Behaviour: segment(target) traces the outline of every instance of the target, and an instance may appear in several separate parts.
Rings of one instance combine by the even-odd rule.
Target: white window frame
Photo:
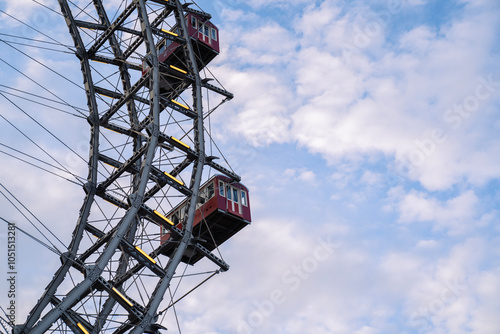
[[[240,192],[241,190],[241,201],[242,205],[245,205],[243,206],[248,207],[248,201],[247,192],[245,190],[241,189]]]
[[[225,189],[225,185],[223,181],[219,180],[219,196],[226,197]]]
[[[239,189],[235,187],[231,187],[233,190],[233,202],[237,204],[241,203],[240,202],[240,194]]]

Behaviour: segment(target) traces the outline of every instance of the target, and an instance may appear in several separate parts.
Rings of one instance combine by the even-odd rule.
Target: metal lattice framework
[[[202,89],[218,95],[223,102],[233,96],[200,75],[198,55],[186,27],[186,14],[191,13],[206,19],[211,18],[207,13],[193,9],[177,0],[146,0],[123,1],[119,8],[97,0],[88,3],[58,0],[73,41],[82,71],[89,111],[90,145],[87,182],[84,186],[85,196],[68,250],[61,258],[61,265],[29,314],[25,323],[14,328],[14,333],[142,333],[157,333],[162,327],[158,320],[159,311],[170,304],[163,297],[171,285],[177,268],[188,247],[194,247],[223,271],[229,268],[224,261],[199,245],[192,235],[192,227],[205,165],[238,181],[239,176],[217,164],[205,152],[204,116],[211,110],[203,111]],[[164,38],[180,44],[183,51],[175,66],[159,62],[157,46]],[[183,230],[172,225],[164,215],[174,206],[185,198],[190,202]],[[175,251],[169,256],[161,255],[160,227],[170,230],[177,243]]]

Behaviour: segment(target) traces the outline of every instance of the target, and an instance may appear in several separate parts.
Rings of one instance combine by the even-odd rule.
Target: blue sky
[[[179,306],[184,333],[337,333],[341,334],[466,333],[500,333],[499,193],[500,177],[500,80],[499,61],[500,4],[495,0],[457,1],[400,0],[354,1],[238,1],[198,1],[199,6],[213,15],[213,21],[220,29],[221,53],[209,67],[235,98],[217,111],[211,119],[217,143],[250,190],[253,223],[222,247],[226,258],[232,270],[214,279]],[[54,222],[59,238],[68,240],[83,194],[78,187],[3,156],[0,181],[10,187],[45,222]],[[37,298],[58,265],[58,258],[21,236],[19,282],[23,288],[20,298],[26,302]],[[43,12],[32,2],[5,1],[1,9],[39,26],[50,35],[71,44],[63,22],[55,13]],[[2,43],[0,57],[16,59],[14,63],[81,107],[85,107],[84,98],[74,86],[43,69]],[[54,118],[48,109],[39,110],[45,122],[85,156],[86,122],[75,118]],[[64,71],[75,83],[82,83],[79,68],[72,56],[37,51],[36,56]],[[84,175],[84,166],[40,131],[34,134],[73,170]],[[36,88],[1,63],[2,84]],[[0,23],[1,31],[35,35],[2,14]],[[1,112],[29,128],[27,121],[3,98]],[[3,215],[29,228],[4,199],[0,199]],[[22,143],[22,138],[2,132],[1,143]],[[32,249],[40,256],[41,262],[29,254]]]

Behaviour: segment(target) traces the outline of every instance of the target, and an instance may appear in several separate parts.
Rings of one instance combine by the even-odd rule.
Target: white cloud
[[[414,142],[430,138],[433,129],[440,129],[440,137],[449,133],[450,124],[443,121],[446,110],[456,103],[465,103],[480,83],[480,65],[472,59],[481,59],[487,51],[492,40],[492,30],[478,23],[478,17],[470,17],[468,21],[458,22],[437,34],[432,32],[426,27],[418,27],[401,38],[401,45],[406,51],[402,54],[388,53],[379,61],[369,66],[358,66],[358,70],[350,66],[343,66],[343,70],[351,75],[344,75],[343,71],[334,71],[333,82],[347,83],[354,78],[359,78],[354,94],[339,94],[334,88],[328,90],[329,96],[347,97],[348,103],[337,105],[323,98],[321,102],[334,107],[329,110],[315,101],[297,112],[294,119],[301,121],[307,115],[312,115],[308,123],[297,122],[295,128],[299,141],[315,152],[321,152],[329,159],[376,150],[397,156],[406,156],[419,149]],[[451,142],[446,145],[435,144],[438,153],[426,158],[424,163],[417,167],[413,176],[430,189],[443,189],[460,180],[461,176],[466,175],[471,182],[477,183],[495,176],[488,166],[498,166],[497,156],[491,153],[497,144],[483,145],[484,140],[473,141],[477,130],[465,131],[475,123],[463,121],[463,132],[456,136],[452,133],[446,138]],[[470,155],[489,156],[489,163],[482,165],[485,170],[481,172],[467,165]],[[482,111],[495,101],[490,98],[480,105]],[[319,71],[311,71],[309,76],[324,77]],[[372,63],[368,59],[358,58],[355,63]],[[497,21],[485,13],[483,20]],[[459,67],[458,62],[473,65]],[[338,59],[330,55],[333,64]],[[366,99],[359,99],[361,94],[367,95]],[[328,117],[326,122],[320,117]],[[483,87],[482,92],[488,93]]]
[[[276,23],[272,22],[256,28],[242,34],[239,39],[241,47],[235,46],[235,55],[240,62],[261,65],[269,65],[274,66],[279,63],[294,51],[296,43],[291,33]]]
[[[285,175],[285,181],[294,183],[298,180],[309,183],[313,183],[316,179],[316,174],[312,171],[305,168],[300,168],[302,169],[286,169],[283,174],[284,177]]]
[[[411,172],[401,176],[421,182],[429,190],[441,190],[464,180],[478,185],[499,176],[500,159],[494,153],[500,144],[495,138],[486,142],[483,137],[496,138],[494,129],[486,133],[477,126],[478,122],[490,123],[500,99],[497,87],[493,84],[488,98],[480,101],[475,117],[457,119],[457,114],[448,112],[457,104],[466,104],[474,97],[478,87],[496,67],[489,67],[495,57],[490,51],[496,35],[494,27],[498,25],[498,16],[486,6],[473,12],[465,11],[462,17],[436,28],[420,25],[411,29],[394,42],[387,43],[388,30],[381,22],[376,30],[370,17],[377,17],[367,6],[348,8],[345,13],[336,1],[324,1],[318,6],[309,6],[300,17],[293,33],[274,23],[257,22],[253,29],[257,33],[238,30],[231,32],[229,43],[237,42],[228,51],[226,57],[246,67],[245,72],[232,85],[238,87],[242,106],[231,126],[255,145],[289,142],[296,142],[313,153],[320,153],[330,164],[337,164],[344,159],[358,161],[377,154],[395,158],[396,169],[403,161],[424,155],[423,161],[412,164]],[[428,155],[417,145],[435,137],[443,141],[433,142],[432,153]],[[256,100],[257,94],[250,94],[256,85],[263,86],[268,94],[262,93],[263,99]],[[263,108],[271,109],[264,120],[257,120]],[[423,5],[420,0],[401,4],[407,6]],[[366,44],[355,43],[361,36],[368,37]],[[399,12],[395,11],[389,18],[389,22],[396,19]],[[301,46],[299,52],[291,52],[297,43]],[[473,161],[481,161],[480,168]],[[270,63],[280,64],[271,68]],[[488,93],[483,86],[481,93]],[[277,128],[276,134],[270,128]]]
[[[500,282],[498,279],[500,272],[500,268],[495,270],[480,273],[477,278],[477,295],[479,302],[476,309],[472,311],[472,315],[471,328],[478,333],[484,333],[493,334],[498,332],[499,328],[498,319],[496,316],[500,307],[500,303],[498,298],[500,295]]]
[[[288,119],[287,97],[292,98],[288,88],[273,75],[262,71],[251,71],[247,72],[237,71],[231,68],[224,66],[217,69],[218,76],[229,86],[236,96],[229,107],[222,109],[216,117],[220,121],[232,132],[236,133],[240,136],[245,136],[248,141],[257,146],[276,142],[281,143],[289,140],[289,133],[288,129],[290,121]]]
[[[435,224],[435,228],[439,230],[446,229],[452,234],[461,233],[475,229],[475,218],[477,214],[479,199],[473,191],[469,190],[453,198],[443,201],[432,198],[421,192],[412,191],[403,197],[398,204],[398,209],[400,213],[399,221],[403,223],[424,222],[431,222]]]
[[[417,249],[434,249],[439,246],[439,242],[438,242],[435,240],[422,240],[418,242],[416,246]]]
[[[281,220],[264,220],[254,224],[251,229],[239,235],[236,242],[230,246],[231,257],[239,260],[225,279],[223,286],[215,284],[196,293],[196,306],[203,305],[208,300],[217,300],[218,307],[201,311],[188,305],[183,310],[189,314],[197,314],[189,321],[190,327],[201,321],[209,326],[203,331],[220,332],[221,326],[230,331],[238,330],[242,333],[399,333],[426,330],[430,333],[467,333],[463,328],[471,327],[475,329],[474,333],[492,333],[500,328],[500,322],[493,316],[500,308],[497,297],[500,292],[500,282],[496,268],[485,268],[481,265],[491,251],[499,251],[494,242],[483,239],[469,239],[436,256],[435,253],[424,255],[410,249],[406,252],[396,251],[385,252],[381,255],[349,242],[349,233],[343,233],[332,253],[323,260],[312,261],[318,243],[313,241],[315,234],[321,240],[328,236],[310,232],[306,237],[300,225]],[[271,294],[278,289],[282,292],[285,302],[271,303]],[[434,247],[433,242],[428,241],[417,244],[414,249]]]
[[[315,181],[316,177],[314,172],[309,170],[305,171],[304,171],[299,175],[299,179],[305,182],[309,182],[308,183]]]
[[[407,313],[409,317],[409,324],[415,330],[433,333],[493,333],[498,332],[500,325],[497,318],[493,319],[493,314],[499,310],[498,296],[500,292],[498,276],[493,278],[498,271],[499,267],[485,268],[481,265],[491,251],[495,252],[499,250],[495,244],[485,239],[477,239],[471,238],[452,248],[448,255],[441,258],[433,264],[420,268],[423,278],[411,289],[407,303]]]
[[[366,170],[361,177],[360,181],[364,184],[368,185],[369,186],[374,186],[379,185],[382,181],[383,183],[383,178],[381,174],[373,172],[374,171]]]

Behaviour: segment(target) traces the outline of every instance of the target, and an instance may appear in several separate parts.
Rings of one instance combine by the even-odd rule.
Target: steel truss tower
[[[186,15],[191,13],[207,21],[211,16],[177,0],[139,0],[116,2],[93,0],[88,3],[59,0],[60,7],[70,32],[81,67],[89,110],[90,140],[87,181],[84,187],[85,195],[67,252],[61,258],[61,265],[22,325],[14,326],[14,334],[51,333],[158,333],[162,327],[157,316],[167,304],[163,297],[174,280],[176,269],[189,247],[201,252],[223,272],[229,268],[223,260],[200,245],[191,233],[205,165],[238,181],[240,177],[214,161],[215,157],[206,155],[204,119],[211,110],[204,111],[202,91],[219,96],[222,102],[233,96],[201,76],[199,55],[186,26]],[[158,60],[158,43],[165,41],[179,43],[182,50],[174,66]],[[189,200],[187,218],[182,229],[175,227],[164,215],[185,198]],[[170,231],[177,243],[175,251],[167,256],[163,255],[160,241],[160,226]]]

